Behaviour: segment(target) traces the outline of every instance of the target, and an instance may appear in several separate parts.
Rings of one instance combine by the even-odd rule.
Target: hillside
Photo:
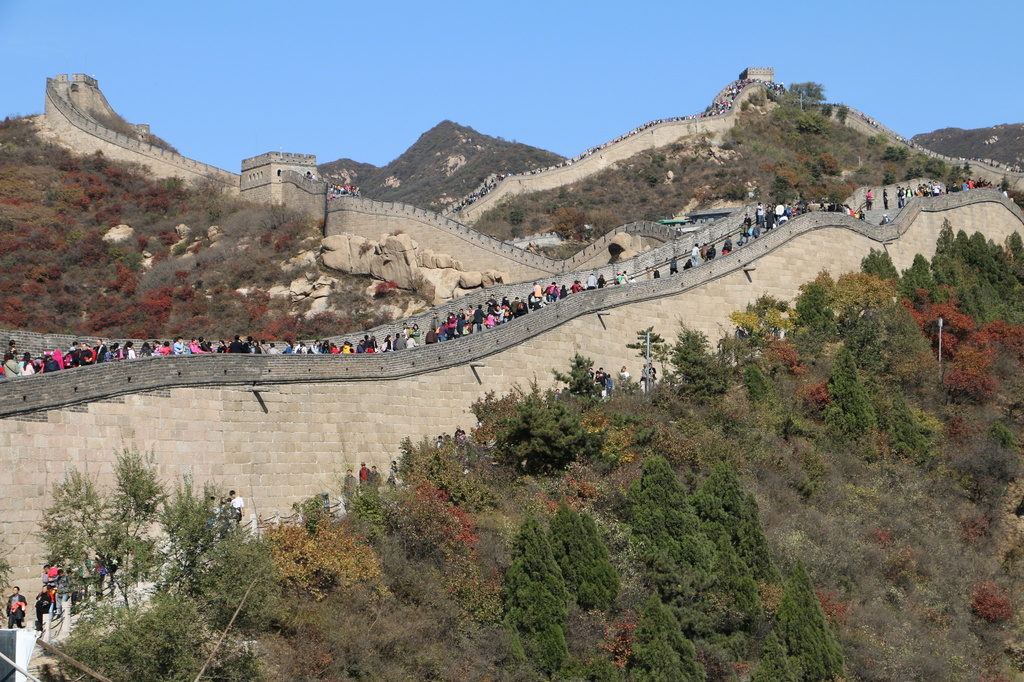
[[[1024,122],[1015,124],[1005,124],[983,128],[966,130],[958,128],[946,128],[913,136],[912,142],[942,154],[955,157],[991,159],[1010,166],[1024,167]]]
[[[137,166],[111,161],[99,154],[81,158],[38,138],[29,119],[8,119],[0,124],[0,314],[1,326],[40,332],[139,338],[169,337],[178,334],[216,339],[229,334],[265,334],[271,338],[326,336],[363,328],[389,319],[383,307],[363,294],[370,280],[321,272],[315,260],[322,234],[318,222],[286,208],[255,205],[223,195],[214,184],[194,188],[178,180],[155,180]],[[401,307],[410,301],[404,295],[388,301]]]
[[[758,96],[743,104],[736,126],[719,138],[682,140],[675,144],[640,154],[579,182],[552,190],[516,196],[483,214],[473,228],[503,239],[555,230],[567,235],[578,234],[584,224],[594,228],[586,237],[591,238],[631,220],[657,220],[704,208],[742,205],[752,201],[783,202],[844,202],[858,187],[886,185],[927,176],[943,182],[962,179],[962,169],[949,167],[945,162],[889,144],[883,136],[869,137],[841,124],[845,108],[825,104],[801,107],[781,96],[774,103]]]
[[[208,492],[191,482],[161,481],[156,464],[127,449],[117,457],[119,489],[95,489],[57,481],[42,536],[55,559],[75,563],[84,549],[82,503],[87,499],[101,521],[87,526],[120,565],[106,587],[124,593],[143,580],[157,584],[151,604],[124,608],[115,599],[89,603],[63,649],[116,682],[187,679],[210,654],[213,678],[236,680],[535,680],[632,682],[661,679],[701,682],[875,680],[1020,680],[1019,588],[1024,547],[1016,511],[1021,493],[1022,386],[1024,382],[1024,242],[1015,234],[1003,246],[945,225],[932,260],[920,257],[901,275],[881,251],[864,258],[860,272],[812,279],[794,302],[765,297],[732,316],[746,334],[712,350],[703,336],[681,326],[670,338],[651,337],[660,379],[649,393],[614,371],[612,396],[603,400],[586,357],[564,357],[560,394],[524,387],[474,403],[478,427],[431,442],[405,443],[391,471],[363,484],[334,471],[349,512],[331,516],[318,496],[297,504],[292,518],[252,534],[209,509]],[[129,509],[129,528],[163,525],[166,542],[122,532],[117,508]],[[77,671],[51,670],[48,681],[76,680]],[[942,367],[937,360],[939,318],[945,319]],[[209,645],[227,626],[230,635],[218,651]],[[647,351],[634,342],[622,351],[633,358]],[[127,541],[137,551],[117,554]]]
[[[407,151],[385,166],[379,167],[346,159],[321,164],[319,168],[322,178],[341,184],[359,185],[364,196],[383,201],[398,201],[426,208],[437,209],[473,191],[492,174],[500,172],[519,172],[556,163],[562,160],[560,156],[534,147],[481,134],[471,128],[449,121],[443,121],[420,137]]]

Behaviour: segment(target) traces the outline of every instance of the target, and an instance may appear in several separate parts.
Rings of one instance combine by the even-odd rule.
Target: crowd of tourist
[[[0,378],[9,379],[104,363],[144,358],[222,353],[275,355],[352,354],[393,352],[452,340],[495,328],[581,292],[634,283],[637,276],[622,269],[609,278],[593,272],[582,281],[576,278],[573,282],[524,285],[523,295],[498,299],[493,295],[484,303],[440,314],[435,312],[421,330],[420,323],[403,323],[402,328],[379,339],[376,335],[364,334],[362,339],[347,339],[337,343],[327,339],[308,342],[278,342],[237,335],[231,340],[208,341],[202,338],[145,341],[137,348],[134,341],[108,343],[98,338],[93,345],[75,341],[68,349],[54,348],[35,358],[28,352],[18,352],[15,340],[10,341],[0,369]],[[855,210],[846,204],[826,202],[759,203],[747,211],[738,231],[709,243],[695,243],[680,269],[678,255],[659,266],[652,266],[642,273],[656,279],[661,277],[660,267],[668,266],[669,275],[700,265],[745,245],[795,217],[813,211],[840,212],[866,220],[865,210],[872,210],[876,199],[874,190],[868,189],[863,209]],[[931,182],[914,187],[898,185],[895,192],[897,208],[902,209],[912,196],[927,197],[992,186],[985,180],[970,180],[946,188],[938,182]],[[887,188],[881,188],[881,199],[885,211],[889,209],[890,199]],[[886,213],[880,224],[891,223]]]
[[[333,199],[342,196],[361,196],[360,188],[357,186],[346,184],[332,184],[334,183],[328,185],[328,198]]]
[[[1018,164],[1007,164],[991,159],[985,159],[978,157],[961,157],[957,159],[934,152],[918,145],[911,140],[900,135],[861,112],[860,117],[862,121],[881,131],[885,132],[888,136],[913,149],[917,149],[935,158],[942,158],[962,162],[971,161],[986,165],[996,169],[1008,172],[1023,173],[1024,169]],[[841,106],[836,103],[834,106]]]
[[[661,124],[699,119],[725,114],[731,110],[737,96],[749,85],[759,84],[772,91],[785,90],[781,84],[755,79],[736,80],[725,88],[715,99],[710,107],[703,113],[680,117],[665,118],[650,121],[606,143],[592,147],[572,158],[551,166],[535,169],[518,174],[519,175],[534,175],[569,166],[608,147]],[[483,198],[499,185],[506,178],[517,175],[516,173],[504,173],[490,176],[473,192],[449,207],[450,211],[457,212]]]

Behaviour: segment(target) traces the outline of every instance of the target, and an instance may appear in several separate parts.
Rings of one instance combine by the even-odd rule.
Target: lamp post
[[[637,339],[646,338],[646,362],[644,371],[642,374],[644,381],[644,389],[646,393],[649,393],[650,381],[650,369],[651,365],[650,350],[650,332],[645,332],[647,333],[637,335]]]

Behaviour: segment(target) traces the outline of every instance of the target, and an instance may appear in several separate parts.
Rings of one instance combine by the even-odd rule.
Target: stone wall
[[[512,175],[503,180],[483,198],[461,209],[458,213],[459,219],[470,225],[487,210],[497,205],[502,199],[520,194],[553,189],[579,181],[646,150],[660,148],[684,139],[718,135],[732,128],[741,103],[756,92],[763,91],[764,86],[759,84],[746,87],[736,98],[731,109],[725,114],[680,120],[673,120],[660,123],[606,145],[592,155],[584,156],[571,164],[533,174]]]
[[[344,233],[357,235],[370,240],[378,240],[380,236],[400,231],[409,235],[424,249],[447,254],[459,260],[467,271],[493,269],[505,272],[515,281],[522,281],[562,271],[562,261],[543,257],[504,243],[437,214],[400,203],[372,201],[355,197],[340,197],[329,201],[325,223],[325,236]]]
[[[66,75],[47,80],[45,114],[38,122],[43,136],[49,136],[80,154],[102,153],[109,158],[144,165],[156,176],[162,178],[177,177],[196,182],[214,181],[230,193],[239,193],[239,175],[205,164],[106,128],[89,115],[88,110],[99,111],[116,116],[99,89],[96,80],[76,73],[70,82]]]
[[[1024,226],[1024,215],[991,193],[971,192],[919,203],[898,225],[879,228],[836,214],[809,214],[768,233],[751,246],[676,276],[577,295],[500,328],[468,338],[386,355],[334,356],[199,356],[116,363],[0,383],[0,454],[0,516],[6,520],[1,541],[11,549],[17,579],[31,579],[43,559],[35,533],[50,490],[69,466],[85,468],[108,483],[115,450],[127,446],[154,453],[162,477],[169,482],[186,473],[224,489],[236,488],[247,498],[249,511],[267,516],[289,513],[293,501],[322,492],[337,493],[336,473],[364,461],[382,466],[395,457],[402,438],[419,439],[473,425],[469,404],[492,390],[499,393],[536,381],[542,388],[552,385],[551,368],[563,368],[577,350],[610,370],[625,365],[637,375],[637,359],[623,347],[639,329],[651,326],[670,338],[681,321],[715,338],[732,330],[726,316],[764,293],[787,299],[796,296],[799,286],[824,268],[835,274],[855,270],[869,248],[886,248],[898,268],[908,268],[915,253],[931,255],[943,218],[968,231],[980,230],[998,243]]]
[[[849,111],[845,121],[846,125],[868,136],[885,135],[895,144],[907,147],[913,152],[918,152],[943,161],[949,165],[963,166],[965,160],[946,156],[922,147],[913,144],[884,125],[878,122],[852,107],[848,107]],[[998,186],[1005,179],[1009,182],[1010,189],[1019,190],[1024,189],[1024,173],[1016,173],[1007,171],[994,163],[985,163],[973,160],[966,160],[972,171],[972,179],[984,179]],[[931,178],[942,182],[945,186],[945,178]]]

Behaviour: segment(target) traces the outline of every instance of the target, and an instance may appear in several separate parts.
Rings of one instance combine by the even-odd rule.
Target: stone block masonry
[[[930,257],[943,219],[969,232],[979,229],[997,243],[1024,227],[1024,214],[995,192],[976,191],[930,200],[899,225],[879,229],[837,214],[811,214],[796,219],[736,252],[675,276],[577,295],[495,330],[464,339],[386,355],[332,356],[201,356],[120,362],[0,383],[0,513],[4,520],[2,542],[10,549],[17,579],[31,580],[44,558],[35,533],[53,486],[71,465],[88,471],[109,485],[116,452],[125,446],[153,452],[162,478],[170,484],[187,473],[222,490],[237,489],[247,498],[249,510],[267,517],[289,513],[293,502],[323,492],[338,494],[337,473],[364,460],[382,466],[394,458],[404,437],[416,441],[473,425],[470,403],[492,391],[499,394],[534,381],[543,389],[552,385],[551,368],[564,369],[577,351],[608,369],[627,365],[636,376],[639,362],[625,347],[637,330],[651,326],[670,339],[681,321],[714,339],[732,330],[726,316],[765,293],[789,300],[798,294],[800,285],[824,269],[836,274],[856,270],[869,248],[886,248],[898,269],[909,267],[916,252]]]
[[[239,176],[235,174],[197,161],[110,129],[94,118],[95,113],[119,118],[99,89],[96,79],[80,74],[75,74],[69,79],[65,74],[47,80],[45,115],[38,121],[43,135],[51,137],[80,154],[102,153],[109,158],[145,165],[158,178],[178,177],[194,182],[214,182],[233,195],[239,192]]]

